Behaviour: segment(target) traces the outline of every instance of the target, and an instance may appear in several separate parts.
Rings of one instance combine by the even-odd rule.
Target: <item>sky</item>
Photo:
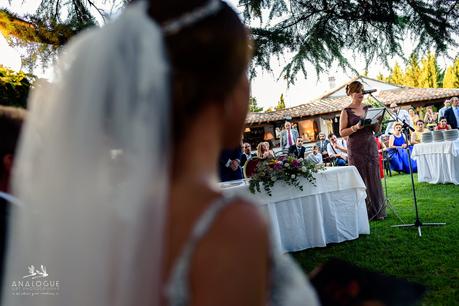
[[[282,69],[289,59],[289,55],[285,55],[284,59],[271,61],[272,72],[257,70],[257,77],[252,80],[251,85],[251,95],[257,99],[258,105],[264,107],[265,110],[270,107],[274,107],[282,93],[287,107],[295,106],[312,100],[320,96],[331,88],[328,79],[329,76],[334,76],[336,85],[342,84],[354,76],[353,72],[349,71],[344,71],[335,65],[331,67],[327,73],[317,76],[314,68],[312,64],[307,64],[307,78],[305,78],[302,73],[297,74],[297,79],[294,85],[287,86],[287,82],[282,79],[278,79]],[[24,50],[16,50],[8,46],[4,38],[0,33],[0,64],[7,66],[16,71],[21,68],[20,52]],[[16,0],[12,2],[12,6],[8,5],[8,0],[0,0],[0,7],[7,7],[18,13],[33,12],[39,4],[40,0],[28,0],[21,6],[20,1]],[[369,71],[368,76],[375,78],[377,74],[381,72],[385,75],[388,75],[388,69],[380,63],[372,63],[369,67]],[[353,58],[350,52],[345,52],[353,66],[358,71],[364,71],[365,63],[359,58]],[[402,47],[407,57],[411,53],[414,43],[410,41],[405,41]],[[445,57],[439,57],[438,62],[439,66],[443,68],[447,65],[451,64],[450,60]],[[43,72],[38,69],[34,72],[41,77],[48,77],[52,74],[50,70]],[[227,0],[239,13],[240,11],[237,5],[238,0]],[[401,64],[404,61],[400,58],[393,58],[388,60],[391,66],[397,61]],[[452,49],[451,56],[456,51]]]

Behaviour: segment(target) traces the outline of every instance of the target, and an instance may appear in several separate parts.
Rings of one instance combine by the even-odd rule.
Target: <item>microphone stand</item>
[[[392,227],[416,227],[418,231],[418,236],[422,238],[422,229],[421,231],[422,226],[439,226],[446,225],[446,223],[423,223],[420,221],[418,208],[417,201],[416,193],[412,168],[411,157],[409,146],[405,149],[408,155],[408,159],[409,169],[411,181],[411,187],[413,196],[413,200],[415,211],[415,219],[414,223],[410,224],[406,224],[392,225]],[[396,113],[391,112],[384,104],[370,93],[369,95],[383,107],[395,121],[400,121],[402,124],[402,129],[406,139],[408,145],[409,133],[410,130],[414,132],[414,128],[409,125],[409,124],[405,122],[405,119],[401,120]]]

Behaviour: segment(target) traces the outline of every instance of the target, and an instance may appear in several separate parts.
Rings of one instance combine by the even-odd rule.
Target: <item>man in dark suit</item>
[[[296,144],[294,146],[290,146],[289,149],[289,155],[294,156],[297,158],[304,158],[305,152],[305,147],[303,147],[303,139],[300,137],[299,136],[296,140]]]
[[[454,97],[450,99],[451,103],[451,107],[446,110],[444,114],[448,124],[450,125],[452,129],[458,129],[459,125],[459,99],[458,97]]]
[[[240,147],[234,149],[227,149],[223,150],[220,156],[219,161],[219,168],[220,180],[221,182],[241,179],[243,178],[241,164],[241,158],[242,152]]]
[[[251,145],[248,143],[244,143],[242,146],[242,153],[241,157],[240,162],[241,167],[244,167],[245,163],[249,160],[251,160],[254,156],[251,152]]]

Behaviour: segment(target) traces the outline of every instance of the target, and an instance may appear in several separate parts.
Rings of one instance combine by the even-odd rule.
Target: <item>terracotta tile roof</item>
[[[246,124],[253,124],[265,122],[270,122],[284,120],[288,117],[295,118],[329,114],[339,112],[351,102],[350,98],[346,96],[334,97],[330,97],[324,96],[324,97],[293,107],[278,111],[267,113],[248,113],[246,120]],[[395,101],[399,105],[410,104],[417,102],[438,100],[450,98],[455,96],[459,96],[459,89],[437,88],[412,88],[407,87],[380,91],[376,97],[388,106]]]

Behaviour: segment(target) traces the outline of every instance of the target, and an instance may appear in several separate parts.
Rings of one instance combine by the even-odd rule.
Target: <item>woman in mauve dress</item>
[[[369,219],[383,220],[386,216],[384,198],[379,170],[379,157],[376,143],[374,140],[373,132],[379,130],[380,126],[366,126],[364,127],[360,125],[360,119],[364,117],[369,106],[362,104],[363,96],[363,86],[359,81],[355,81],[347,85],[346,90],[347,95],[352,98],[352,103],[341,112],[340,123],[340,135],[343,137],[348,137],[348,162],[357,168],[367,188],[367,195],[366,202]]]

